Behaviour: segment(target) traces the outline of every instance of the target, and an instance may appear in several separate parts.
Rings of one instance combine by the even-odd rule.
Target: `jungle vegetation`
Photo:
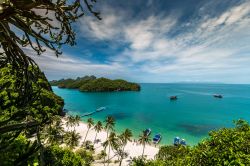
[[[82,77],[79,77],[75,79],[62,79],[57,81],[55,80],[50,82],[51,85],[54,86],[59,86],[57,87],[62,88],[79,89],[80,91],[89,92],[95,92],[114,91],[139,91],[140,89],[140,85],[135,83],[128,82],[124,80],[120,79],[112,80],[105,78],[97,78],[94,76],[86,76]]]

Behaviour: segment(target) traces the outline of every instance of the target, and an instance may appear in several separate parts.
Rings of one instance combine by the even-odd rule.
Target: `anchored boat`
[[[174,145],[178,145],[180,142],[180,138],[179,137],[175,137],[174,140]]]
[[[184,145],[185,147],[186,143],[185,139],[181,139],[180,137],[175,137],[174,140],[174,145],[176,146],[180,145]]]
[[[170,100],[177,100],[178,99],[177,96],[170,96]]]
[[[186,143],[185,139],[181,139],[180,144],[185,146],[186,144]]]
[[[147,136],[149,136],[151,133],[151,129],[149,128],[144,131]]]
[[[213,96],[216,98],[223,98],[223,96],[219,94],[214,94]]]
[[[161,139],[161,135],[160,134],[156,134],[153,139],[153,142],[154,144],[158,144],[159,143]]]

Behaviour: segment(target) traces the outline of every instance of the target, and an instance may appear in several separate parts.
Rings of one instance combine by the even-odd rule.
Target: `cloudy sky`
[[[250,0],[159,0],[123,0],[119,1],[115,0],[103,0],[98,2],[96,7],[101,13],[102,20],[100,21],[91,16],[86,16],[82,18],[74,25],[77,36],[77,45],[73,47],[64,46],[62,50],[64,54],[58,58],[49,50],[41,56],[34,56],[35,59],[50,80],[54,79],[67,78],[88,75],[92,75],[108,77],[113,79],[117,78],[121,78],[137,82],[209,82],[232,83],[250,83]]]

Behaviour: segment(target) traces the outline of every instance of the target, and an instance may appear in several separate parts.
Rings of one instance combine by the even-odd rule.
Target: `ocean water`
[[[194,145],[208,136],[208,131],[224,127],[233,127],[233,120],[244,119],[250,122],[250,85],[209,84],[141,84],[141,92],[101,92],[97,93],[81,92],[77,90],[67,89],[61,89],[56,87],[52,87],[54,92],[65,100],[65,108],[69,110],[69,114],[77,114],[82,115],[86,113],[91,112],[102,106],[108,107],[105,111],[99,112],[91,116],[95,121],[99,120],[103,121],[105,117],[111,115],[116,119],[116,125],[115,129],[119,133],[128,128],[132,130],[135,138],[137,138],[141,132],[147,128],[151,128],[152,132],[151,137],[158,133],[162,134],[162,139],[161,144],[172,144],[174,137],[178,136],[185,139],[189,145]],[[178,95],[178,100],[174,101],[170,101],[168,97],[172,95]],[[222,94],[223,98],[221,99],[212,97],[215,93]],[[85,117],[81,120],[85,121],[89,117]]]

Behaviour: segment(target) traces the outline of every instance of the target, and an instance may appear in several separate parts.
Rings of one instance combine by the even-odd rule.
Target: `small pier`
[[[93,115],[95,113],[103,111],[107,108],[105,107],[101,107],[92,112],[86,113],[80,116],[83,117]]]

